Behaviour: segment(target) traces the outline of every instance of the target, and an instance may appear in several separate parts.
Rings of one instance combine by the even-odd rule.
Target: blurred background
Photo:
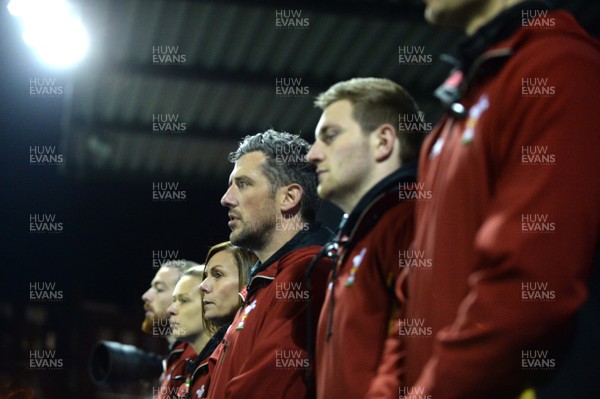
[[[148,398],[148,386],[138,385],[116,389],[95,387],[88,374],[88,358],[93,344],[101,339],[115,340],[159,352],[166,350],[162,339],[142,334],[139,329],[144,315],[141,297],[155,273],[157,262],[175,257],[202,262],[209,247],[228,238],[226,210],[220,204],[232,166],[225,158],[243,136],[270,129],[298,133],[311,142],[320,113],[311,105],[315,96],[336,82],[358,76],[386,77],[406,86],[422,107],[426,123],[435,123],[442,112],[432,94],[451,68],[439,60],[439,55],[450,50],[460,33],[429,27],[423,20],[423,6],[419,0],[248,1],[87,0],[71,1],[70,13],[80,19],[80,30],[53,35],[53,30],[68,26],[56,11],[60,1],[32,2],[38,16],[32,26],[42,28],[38,42],[57,45],[72,40],[84,56],[69,67],[56,46],[45,53],[27,45],[22,37],[24,32],[29,44],[36,42],[27,32],[21,9],[8,9],[6,0],[0,6],[0,121],[1,203],[0,271],[0,399],[20,387],[29,388],[36,398]],[[572,11],[590,33],[600,37],[600,3],[595,1],[566,0],[555,3]],[[320,213],[325,223],[334,228],[341,213],[326,203]],[[32,367],[31,358],[40,355],[56,360],[46,367]]]

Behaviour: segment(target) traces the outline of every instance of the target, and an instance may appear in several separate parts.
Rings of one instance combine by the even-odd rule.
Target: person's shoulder
[[[570,13],[559,10],[548,13],[545,19],[551,22],[552,26],[542,27],[523,27],[507,42],[514,48],[515,56],[530,57],[529,53],[535,53],[533,60],[540,62],[561,59],[561,68],[568,67],[568,63],[576,66],[575,59],[593,59],[597,61],[600,54],[600,42],[588,34],[578,23]],[[530,62],[526,64],[536,64]]]
[[[532,107],[537,107],[547,115],[547,101],[520,101],[523,97],[523,86],[532,84],[552,88],[561,94],[550,98],[554,105],[573,107],[572,97],[587,97],[595,92],[595,86],[600,83],[600,46],[598,41],[590,37],[571,15],[562,11],[555,11],[547,14],[547,18],[553,18],[554,25],[548,28],[522,27],[511,37],[490,49],[510,48],[512,53],[502,67],[496,78],[490,81],[490,104],[504,104],[507,112],[511,112],[514,117],[518,116],[518,109],[531,115]],[[515,107],[516,103],[524,104],[520,107]]]
[[[194,358],[198,355],[197,354],[193,346],[190,344],[186,342],[183,347],[183,352],[182,357],[187,358]]]
[[[280,269],[285,268],[305,268],[320,251],[324,245],[314,244],[293,249],[282,256],[278,261]]]
[[[405,228],[406,223],[413,221],[416,203],[420,198],[421,193],[416,189],[409,193],[405,192],[403,193],[406,198],[400,199],[395,203],[387,208],[385,212],[367,234],[367,236],[379,236],[382,234],[388,235]]]
[[[170,345],[167,357],[176,356],[180,356],[189,346],[189,344],[185,342],[179,340],[174,342],[174,343]]]

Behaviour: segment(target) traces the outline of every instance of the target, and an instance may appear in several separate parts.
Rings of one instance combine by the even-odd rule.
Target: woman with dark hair
[[[247,250],[233,245],[229,242],[223,242],[212,247],[209,251],[204,269],[194,268],[184,274],[175,289],[173,304],[170,309],[173,335],[193,346],[197,355],[187,359],[185,370],[176,378],[182,382],[176,394],[167,398],[171,399],[179,398],[192,399],[206,398],[210,376],[208,360],[223,338],[226,329],[233,319],[242,302],[240,292],[246,284],[250,269],[257,259],[255,255]]]
[[[211,247],[207,256],[204,274],[204,280],[200,286],[202,292],[204,305],[203,314],[204,324],[207,331],[215,332],[224,326],[228,326],[232,321],[237,311],[241,306],[244,299],[243,291],[248,279],[250,268],[258,259],[254,253],[236,246],[228,241]]]

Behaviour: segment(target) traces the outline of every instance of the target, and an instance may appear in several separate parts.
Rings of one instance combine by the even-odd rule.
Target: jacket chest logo
[[[351,286],[354,284],[355,278],[356,273],[366,253],[367,249],[365,246],[358,255],[354,256],[352,260],[352,267],[350,271],[350,276],[349,274],[348,278],[345,283],[345,286]]]
[[[443,146],[444,144],[444,139],[441,137],[439,137],[432,148],[430,155],[430,158],[433,158],[440,154]]]
[[[467,144],[473,141],[475,133],[475,127],[479,119],[485,110],[489,109],[489,102],[487,94],[483,94],[479,99],[476,104],[471,107],[469,111],[469,115],[465,125],[465,129],[462,136],[461,140],[463,144]]]
[[[256,302],[256,298],[252,303],[245,308],[243,314],[239,323],[237,327],[236,326],[236,330],[240,330],[244,328],[244,324],[246,319],[248,315],[256,306],[257,300]]]
[[[189,393],[190,385],[191,384],[189,380],[180,387],[177,394],[177,398],[187,398]],[[195,398],[200,398],[204,395],[205,389],[205,385],[202,385],[200,389],[196,390],[195,394]]]
[[[190,384],[189,377],[188,379],[185,383],[180,386],[178,391],[177,393],[177,397],[179,398],[183,398],[187,397],[189,390]]]

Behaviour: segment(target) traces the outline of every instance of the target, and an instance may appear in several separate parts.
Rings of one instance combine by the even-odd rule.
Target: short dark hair
[[[333,103],[340,100],[347,100],[351,102],[353,107],[353,116],[359,124],[363,132],[370,132],[383,124],[389,124],[395,127],[400,144],[400,161],[404,163],[418,158],[421,145],[428,132],[424,129],[403,129],[399,122],[400,115],[414,115],[422,119],[422,114],[412,96],[402,87],[393,81],[386,79],[369,77],[371,78],[355,78],[337,83],[324,92],[318,95],[314,105],[323,110]],[[406,126],[414,125],[420,127],[419,123],[406,124]]]
[[[285,132],[280,132],[270,129],[263,133],[247,136],[241,141],[237,150],[230,153],[228,158],[230,162],[234,163],[244,155],[257,151],[263,152],[266,158],[263,171],[269,182],[270,191],[274,194],[278,188],[295,183],[299,184],[304,190],[300,203],[300,213],[303,220],[310,223],[314,221],[320,204],[320,199],[317,193],[317,185],[316,166],[308,162],[306,157],[310,149],[310,143],[296,135]]]

